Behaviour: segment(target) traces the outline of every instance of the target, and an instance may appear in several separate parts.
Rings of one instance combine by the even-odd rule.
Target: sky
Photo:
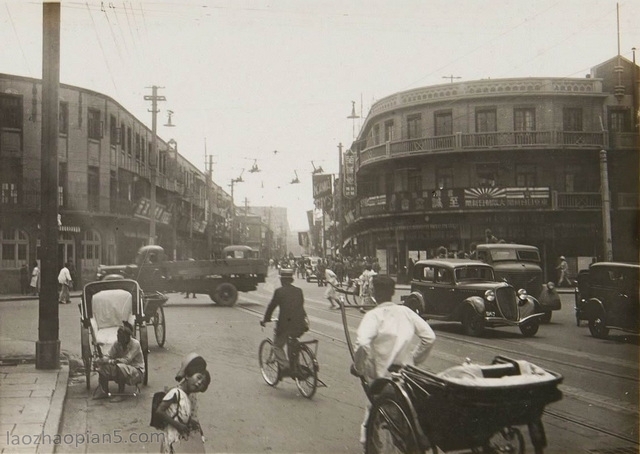
[[[403,90],[458,81],[520,77],[583,77],[594,66],[618,54],[617,4],[619,8],[620,54],[632,60],[632,47],[640,48],[640,1],[636,0],[340,0],[170,0],[142,1],[62,1],[60,82],[100,92],[113,98],[150,128],[151,124],[150,102],[144,100],[154,84],[167,101],[159,103],[158,134],[163,140],[176,139],[179,153],[204,172],[205,154],[213,156],[213,180],[230,194],[230,181],[242,174],[244,182],[233,185],[235,205],[286,206],[291,230],[308,230],[306,211],[313,209],[311,174],[314,166],[336,175],[338,168],[338,145],[349,148],[373,102]],[[35,0],[0,0],[0,73],[42,78],[42,3]],[[174,128],[164,127],[170,109]],[[353,106],[361,118],[349,120]],[[249,173],[255,162],[261,172]],[[290,184],[297,175],[300,184]]]

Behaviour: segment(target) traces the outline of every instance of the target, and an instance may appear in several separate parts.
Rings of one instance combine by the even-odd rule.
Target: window
[[[109,128],[110,126],[110,145],[114,147],[120,142],[119,134],[119,130],[117,125],[117,121],[115,115],[110,115]]]
[[[436,282],[448,284],[453,282],[453,273],[450,269],[439,268],[437,271],[436,278]]]
[[[390,120],[385,122],[384,127],[384,138],[385,142],[389,142],[389,141],[393,140],[393,135],[394,121]]]
[[[103,125],[101,121],[101,114],[100,110],[88,108],[88,137],[91,139],[98,140],[102,138],[102,129]]]
[[[536,169],[535,165],[516,165],[516,187],[537,187]]]
[[[378,124],[376,124],[373,128],[372,132],[373,136],[373,143],[374,145],[378,145],[380,142],[380,125]]]
[[[418,192],[422,191],[422,177],[421,173],[419,169],[410,169],[407,176],[408,182],[408,190],[412,192]]]
[[[563,108],[563,131],[583,131],[582,109],[578,108]]]
[[[91,165],[88,169],[88,182],[87,180],[88,186],[88,207],[89,211],[99,211],[99,168]]]
[[[22,129],[22,120],[23,116],[22,111],[22,97],[15,95],[2,94],[0,97],[0,128]]]
[[[437,187],[440,189],[448,188],[452,188],[454,180],[453,167],[438,167],[436,170],[436,177]]]
[[[439,112],[435,114],[435,129],[434,136],[444,136],[453,134],[452,117],[452,112]]]
[[[422,137],[421,124],[422,118],[420,114],[414,114],[407,117],[407,139],[413,139]]]
[[[1,259],[0,268],[20,268],[23,264],[27,264],[28,254],[28,236],[24,231],[16,229],[10,230],[3,230],[0,239],[0,255]]]
[[[421,281],[425,281],[432,282],[434,278],[435,272],[434,268],[431,266],[425,266],[419,276]]]
[[[127,129],[127,151],[129,156],[131,156],[133,143],[133,138],[132,129],[133,128],[129,127]]]
[[[69,119],[68,102],[59,102],[59,118],[58,122],[59,130],[59,134],[64,135],[68,134]]]
[[[14,205],[18,203],[18,189],[16,183],[6,182],[2,182],[0,189],[0,203],[5,204],[14,204]]]
[[[514,110],[514,131],[535,131],[536,126],[535,121],[535,110],[532,108],[518,108]]]
[[[496,109],[484,109],[476,111],[476,132],[497,132],[497,120]]]
[[[84,260],[96,261],[95,266],[96,266],[100,263],[101,253],[100,255],[101,245],[101,240],[99,234],[93,230],[89,230],[84,232],[83,238],[81,244],[81,259]],[[85,267],[91,265],[85,262],[83,264]]]
[[[135,146],[135,153],[136,161],[138,161],[140,160],[141,148],[141,138],[139,133],[136,133]]]
[[[609,111],[609,128],[610,132],[630,132],[630,122],[629,120],[630,116],[628,110],[614,109]]]
[[[485,164],[478,164],[476,167],[476,173],[479,187],[494,187],[497,185],[498,175],[496,170],[499,166],[498,163],[489,163]]]
[[[58,206],[61,207],[67,206],[65,204],[65,194],[67,191],[68,172],[67,163],[59,163],[58,186]]]

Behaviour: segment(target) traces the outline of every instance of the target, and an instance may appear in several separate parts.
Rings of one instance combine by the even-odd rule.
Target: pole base
[[[53,340],[51,341],[36,341],[36,369],[60,369],[60,340]]]

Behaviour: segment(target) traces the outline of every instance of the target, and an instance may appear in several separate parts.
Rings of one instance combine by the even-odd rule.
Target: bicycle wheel
[[[166,339],[166,323],[164,311],[162,306],[159,306],[156,311],[153,318],[153,323],[156,340],[159,347],[163,347],[165,343]]]
[[[307,345],[301,344],[297,360],[297,372],[295,378],[296,385],[302,395],[309,399],[313,397],[317,388],[318,378],[317,379],[318,365],[314,354]]]
[[[416,434],[408,416],[399,403],[393,397],[381,397],[372,407],[369,418],[367,422],[367,428],[365,450],[365,454],[377,454],[398,453],[411,454],[425,451],[419,447]]]
[[[266,383],[274,387],[279,381],[280,377],[279,372],[279,366],[275,356],[275,353],[273,349],[273,342],[269,339],[264,339],[259,346],[259,362],[262,376]]]

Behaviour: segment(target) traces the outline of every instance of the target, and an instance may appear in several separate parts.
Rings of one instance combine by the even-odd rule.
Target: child
[[[186,444],[195,439],[199,444],[202,437],[202,431],[197,416],[197,401],[194,394],[206,391],[211,381],[210,375],[206,368],[206,362],[199,356],[190,355],[186,358],[194,358],[184,365],[176,378],[180,382],[177,386],[169,390],[155,412],[166,424],[164,438],[161,445],[161,453],[176,453],[187,448]]]

